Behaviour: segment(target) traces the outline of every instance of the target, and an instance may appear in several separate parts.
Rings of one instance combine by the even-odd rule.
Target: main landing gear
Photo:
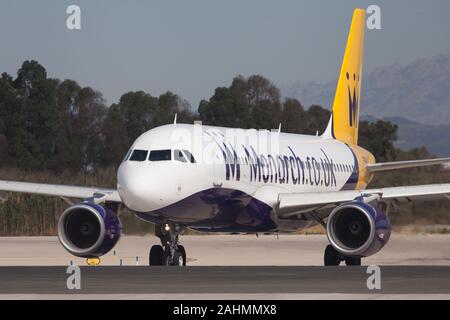
[[[342,261],[345,261],[346,266],[360,266],[361,264],[361,258],[359,257],[355,257],[345,256],[336,250],[332,245],[328,245],[325,250],[324,257],[324,265],[327,266],[339,266]]]
[[[149,265],[152,266],[186,266],[186,252],[184,247],[178,244],[179,236],[183,229],[180,226],[172,224],[165,224],[163,225],[155,225],[155,235],[159,237],[162,245],[153,245],[149,253]]]

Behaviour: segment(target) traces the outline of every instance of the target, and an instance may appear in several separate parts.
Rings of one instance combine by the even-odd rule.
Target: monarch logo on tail
[[[329,125],[323,136],[328,136],[346,143],[354,145],[358,145],[358,135],[361,81],[364,45],[364,33],[366,24],[365,15],[365,10],[361,9],[355,9],[345,52],[334,100],[332,108],[332,116],[329,122]]]
[[[357,92],[357,88],[358,84],[356,84],[353,88],[353,94],[349,82],[348,89],[349,113],[349,126],[357,128],[358,124],[357,118],[358,120],[359,101]],[[359,74],[357,78],[355,74],[353,77],[355,81],[359,82]],[[350,81],[349,73],[347,73],[347,79]]]

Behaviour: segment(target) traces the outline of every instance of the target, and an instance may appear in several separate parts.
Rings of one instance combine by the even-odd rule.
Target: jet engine
[[[70,207],[63,212],[60,218],[58,226],[58,236],[61,243],[65,249],[75,256],[84,257],[98,257],[104,255],[114,247],[120,238],[122,228],[120,220],[116,213],[112,210],[96,204],[85,202]]]
[[[376,253],[381,250],[388,241],[391,233],[391,226],[388,217],[380,209],[362,201],[352,201],[341,205],[334,209],[328,218],[327,227],[327,236],[332,246],[338,251],[344,255],[348,256],[367,257]]]

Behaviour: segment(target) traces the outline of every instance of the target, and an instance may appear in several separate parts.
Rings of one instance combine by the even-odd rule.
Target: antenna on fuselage
[[[278,133],[282,133],[281,132],[282,123],[280,122],[278,130]]]
[[[173,124],[176,125],[177,123],[177,113],[175,113],[174,120]]]

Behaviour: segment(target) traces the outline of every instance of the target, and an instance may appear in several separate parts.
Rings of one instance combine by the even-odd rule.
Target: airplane
[[[409,186],[374,189],[366,188],[377,172],[449,163],[450,158],[382,163],[378,163],[370,152],[358,146],[358,138],[365,24],[365,11],[357,8],[354,12],[329,122],[323,134],[314,136],[284,133],[279,130],[249,130],[175,123],[151,129],[137,138],[127,153],[117,172],[117,188],[113,189],[8,181],[0,180],[0,190],[60,197],[72,204],[61,214],[58,225],[58,237],[63,247],[74,256],[86,258],[89,264],[100,263],[100,257],[110,251],[118,242],[122,229],[118,211],[124,205],[140,219],[155,224],[155,234],[162,244],[153,245],[149,252],[149,265],[185,266],[187,259],[186,251],[179,238],[186,229],[212,233],[259,233],[278,234],[291,233],[319,224],[325,228],[329,242],[324,251],[324,266],[361,265],[361,259],[379,252],[389,240],[392,231],[388,216],[390,209],[402,202],[430,200],[450,196],[450,184]],[[72,199],[81,199],[77,204]]]

